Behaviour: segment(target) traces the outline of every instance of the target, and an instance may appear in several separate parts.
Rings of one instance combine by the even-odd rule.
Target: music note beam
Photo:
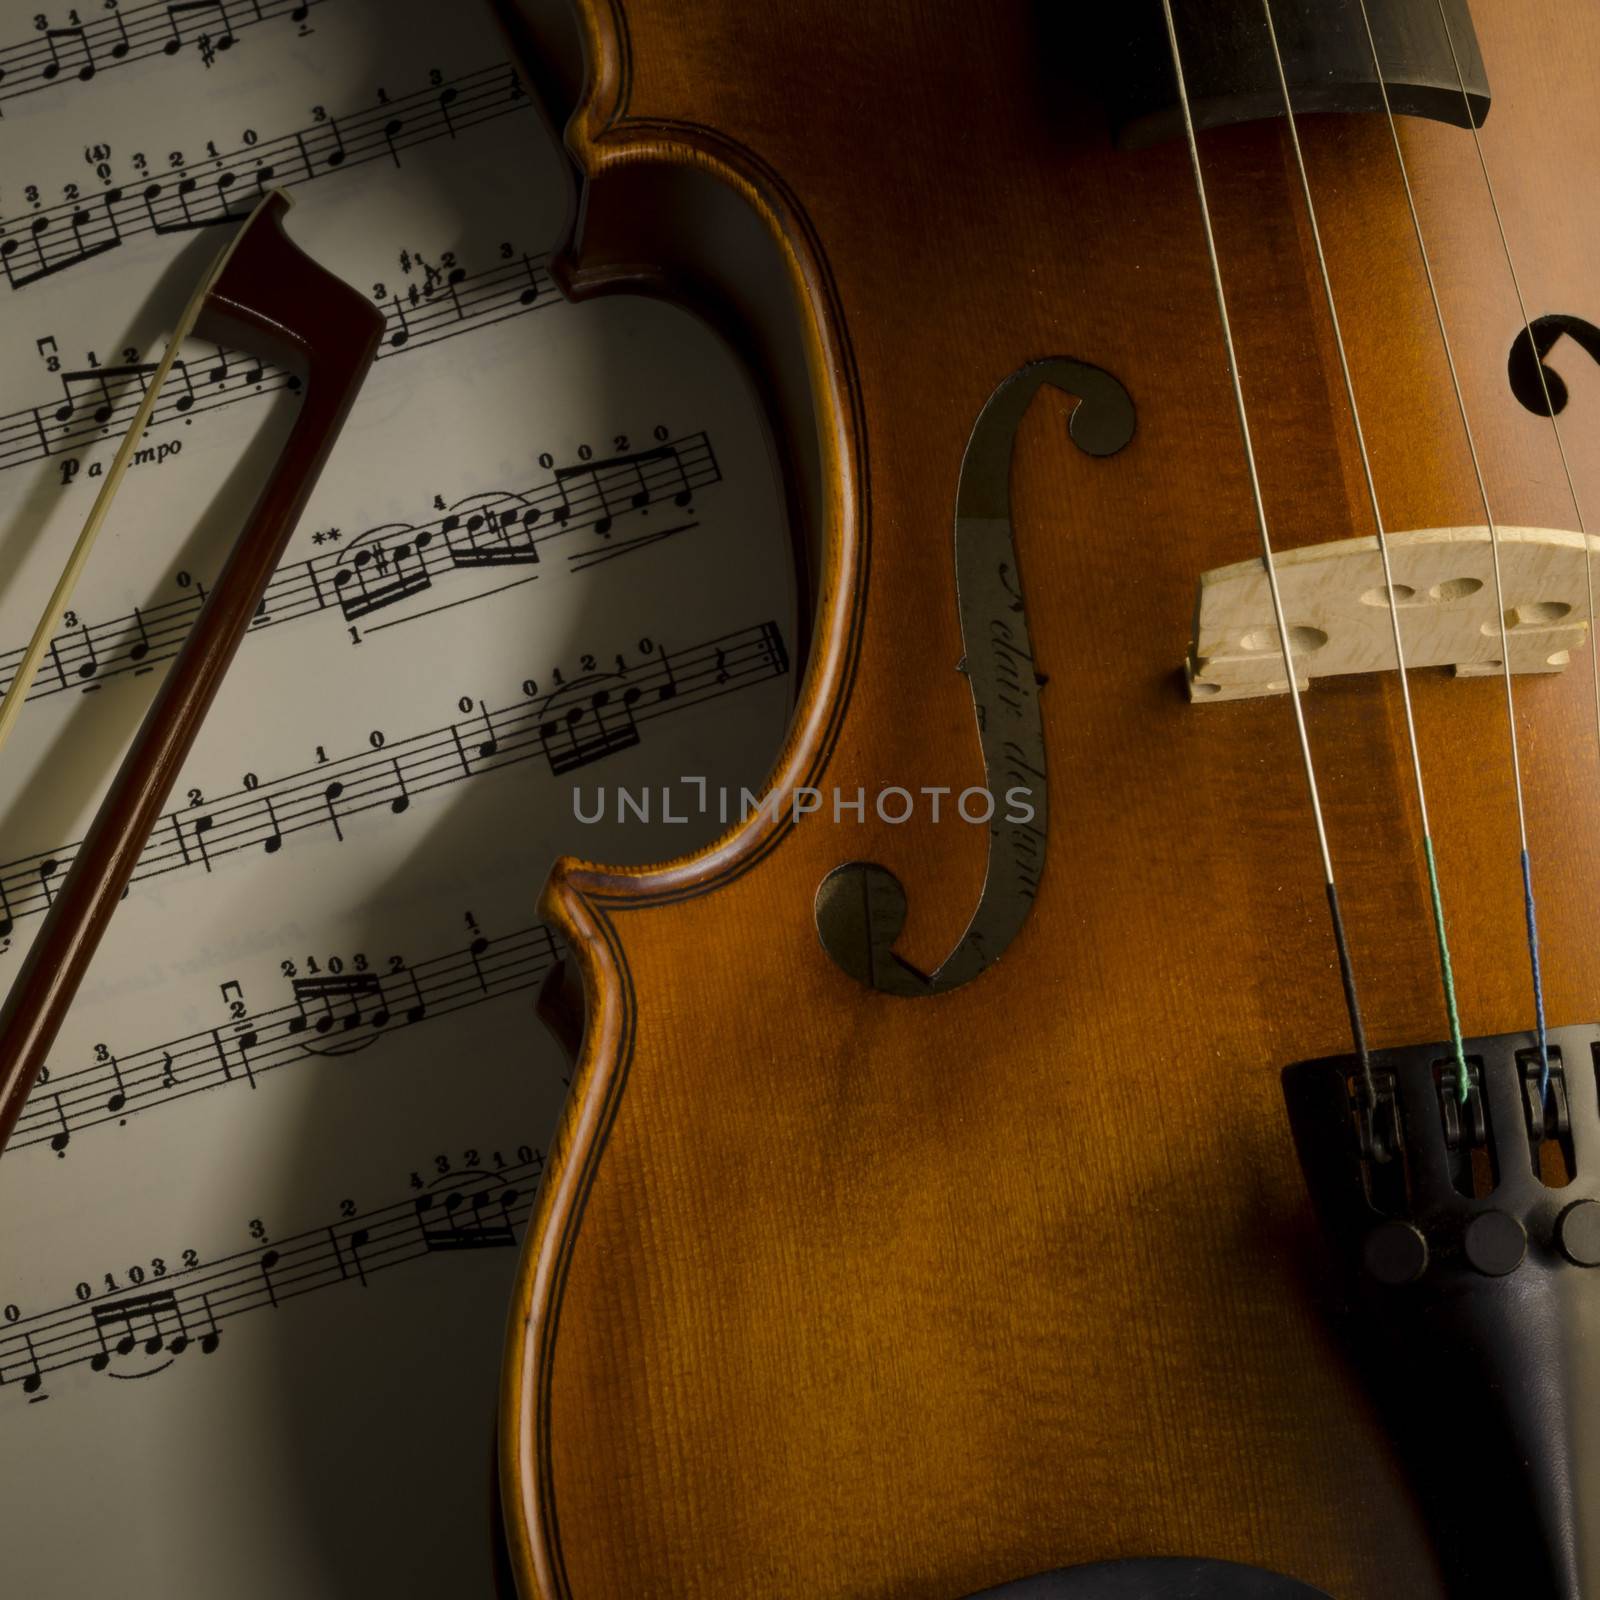
[[[574,477],[561,480],[558,474],[521,492],[472,496],[473,509],[448,512],[431,521],[398,529],[370,529],[338,550],[280,567],[266,589],[253,632],[335,609],[348,625],[386,611],[446,580],[494,566],[541,566],[541,546],[555,539],[580,541],[564,559],[573,573],[693,530],[698,523],[680,523],[625,538],[599,534],[600,500]],[[178,652],[204,602],[205,584],[193,582],[176,597],[102,622],[83,622],[54,638],[47,665],[27,693],[30,702],[75,689],[89,693],[119,675],[141,675]],[[721,471],[709,438],[701,431],[652,450],[642,481],[650,487],[645,504],[629,503],[624,517],[639,518],[656,504],[683,505],[681,482],[700,492],[721,482]],[[22,650],[0,651],[0,693],[9,686]],[[608,470],[608,461],[582,466],[582,474]],[[486,587],[464,597],[471,602],[500,590]]]
[[[221,1346],[221,1324],[252,1311],[283,1306],[305,1294],[348,1283],[364,1288],[372,1274],[416,1261],[483,1250],[513,1250],[530,1210],[544,1162],[541,1151],[525,1143],[506,1147],[493,1167],[458,1173],[405,1200],[212,1261],[165,1272],[130,1292],[119,1289],[0,1325],[0,1390],[13,1387],[31,1402],[46,1399],[45,1376],[79,1365],[121,1379],[145,1378],[168,1369],[188,1353],[215,1354]]]
[[[86,82],[115,67],[162,56],[173,57],[188,49],[206,66],[215,60],[217,52],[230,48],[243,30],[280,18],[303,25],[309,11],[327,0],[229,0],[225,6],[221,0],[158,1],[108,10],[78,26],[39,28],[19,42],[0,48],[0,116],[6,103],[66,82]]]
[[[473,275],[463,275],[450,295],[439,286],[419,291],[410,313],[402,313],[400,299],[380,302],[390,328],[379,348],[378,360],[559,303],[560,296],[548,274],[546,259],[524,256]],[[138,406],[146,367],[62,372],[63,399],[0,416],[0,471],[81,449],[125,428]],[[158,401],[150,421],[153,428],[282,389],[298,392],[299,379],[266,363],[235,361],[219,349],[216,359],[183,366],[180,390]]]
[[[380,158],[399,160],[398,151],[419,146],[526,108],[527,96],[509,65],[493,65],[462,76],[441,88],[432,86],[396,101],[320,123],[152,178],[109,187],[97,195],[0,221],[0,268],[14,291],[69,269],[141,235],[180,233],[243,220],[268,187],[288,188]]]
[[[776,624],[768,621],[702,644],[668,652],[658,648],[621,673],[596,675],[487,713],[488,741],[478,732],[479,717],[326,762],[277,780],[167,813],[159,819],[131,877],[134,884],[179,870],[212,871],[218,859],[253,848],[275,854],[292,836],[327,826],[341,843],[349,818],[378,808],[393,813],[402,789],[408,799],[542,756],[552,775],[563,775],[639,744],[642,724],[784,676],[789,672],[789,656]],[[0,936],[8,935],[20,918],[44,914],[53,898],[52,882],[69,868],[79,846],[67,845],[0,865]]]
[[[72,1140],[86,1129],[112,1124],[201,1092],[231,1085],[255,1088],[261,1075],[286,1066],[374,1046],[387,1034],[513,994],[537,989],[562,951],[551,931],[537,924],[491,940],[483,936],[469,946],[390,972],[291,979],[291,1001],[241,1019],[230,1029],[205,1029],[162,1043],[94,1060],[74,1070],[50,1069],[32,1093],[6,1149],[46,1148],[62,1159],[79,1149]]]

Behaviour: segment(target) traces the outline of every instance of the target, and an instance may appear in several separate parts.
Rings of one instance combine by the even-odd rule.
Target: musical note
[[[206,835],[215,828],[215,816],[207,814],[194,819],[191,828],[191,832],[202,859],[205,869],[209,873],[212,869],[211,859],[206,844]]]
[[[200,1336],[199,1347],[203,1354],[212,1354],[219,1348],[220,1334],[209,1297],[203,1293],[198,1299],[206,1320],[207,1328]],[[187,1321],[179,1307],[180,1333],[169,1341],[168,1348],[174,1356],[182,1354],[193,1340]]]
[[[393,349],[400,349],[410,340],[410,329],[405,310],[405,300],[397,297],[390,302],[386,319],[393,325],[391,330],[387,335],[387,345]]]
[[[412,1002],[405,1010],[405,1020],[410,1024],[420,1023],[429,1015],[429,1005],[424,995],[420,978],[415,968],[404,968],[402,975],[412,990],[413,998]]]
[[[74,234],[74,250],[50,265],[51,273],[96,257],[120,246],[123,241],[120,225],[114,209],[123,199],[122,189],[113,187],[98,196],[96,202],[101,214],[97,216],[92,207],[80,207],[73,212],[69,220]]]
[[[117,411],[123,395],[113,392],[112,381],[127,380],[138,387],[128,389],[127,396],[133,405],[138,405],[157,368],[157,363],[140,363],[61,373],[61,379],[66,400],[56,414],[58,421],[68,421],[83,403],[74,393],[74,385],[99,391],[92,413],[94,423],[103,426],[109,423]],[[192,405],[193,390],[184,361],[175,360],[171,371],[183,385]]]
[[[107,1054],[106,1061],[116,1085],[115,1091],[111,1093],[106,1102],[106,1110],[114,1115],[120,1112],[125,1108],[127,1100],[126,1086],[123,1080],[116,1055]]]
[[[126,646],[126,655],[131,662],[138,663],[143,662],[148,655],[151,647],[151,640],[140,608],[135,606],[130,614],[139,638]],[[90,639],[86,625],[84,630],[86,642]]]
[[[0,416],[0,470],[76,449],[99,436],[99,428],[126,422],[136,410],[143,386],[120,385],[112,396],[113,408],[102,423],[94,423],[86,397],[70,392],[63,399]],[[520,313],[526,299],[519,287],[525,269],[522,262],[509,262],[463,280],[467,290],[449,307],[414,297],[423,309],[409,318],[407,348],[419,348]],[[220,349],[215,359],[193,370],[183,364],[169,393],[158,399],[151,425],[157,428],[193,411],[213,410],[283,388],[295,393],[300,380],[292,373],[264,367],[258,358],[242,368]],[[24,282],[34,262],[20,252],[26,245],[15,238],[0,238],[0,260],[13,282]],[[91,228],[78,228],[84,251],[97,251],[120,241],[115,232],[101,239],[109,223],[101,216]],[[693,447],[709,471],[702,481],[713,482],[721,475],[704,444]],[[83,256],[69,251],[60,259],[54,250],[47,259],[51,271]],[[92,368],[78,378],[98,391],[101,382]],[[384,303],[392,325],[396,320],[399,299]],[[398,352],[392,340],[379,348],[380,359]],[[121,190],[100,197],[103,208],[120,198]],[[535,308],[555,301],[553,290],[531,305]],[[159,196],[163,186],[154,184],[146,192]]]
[[[481,935],[474,939],[469,947],[469,956],[479,981],[480,987],[486,996],[490,991],[488,980],[483,968],[481,959],[488,949],[490,940]]]
[[[128,11],[132,26],[123,19],[128,0],[120,6],[108,4],[94,9],[101,13],[80,24],[76,11],[67,12],[74,26],[46,30],[41,16],[38,31],[28,36],[27,42],[0,49],[0,102],[41,91],[69,78],[85,82],[123,62],[176,56],[191,39],[207,66],[219,52],[231,46],[242,29],[284,14],[292,23],[303,24],[313,0],[230,0],[230,10],[211,0],[192,6],[133,3]],[[65,40],[73,59],[65,64],[54,40]],[[50,58],[42,61],[34,44],[43,38]],[[78,41],[81,36],[84,64],[77,63]]]
[[[47,80],[54,80],[62,70],[62,61],[57,45],[57,40],[71,40],[83,57],[83,61],[76,71],[80,81],[87,81],[93,78],[96,70],[92,51],[85,37],[83,26],[46,28],[43,35],[51,57],[50,63],[41,68],[40,75]]]
[[[540,273],[533,260],[525,254],[521,257],[521,262],[525,269],[529,280],[529,286],[520,291],[519,300],[522,305],[532,304],[543,296],[547,291],[541,280]]]
[[[517,1241],[508,1214],[517,1197],[515,1190],[502,1191],[498,1197],[487,1191],[478,1191],[470,1195],[457,1188],[444,1195],[442,1207],[435,1192],[417,1196],[415,1207],[425,1248],[431,1252],[513,1247]],[[443,1226],[436,1220],[441,1209],[445,1218]]]
[[[519,511],[514,501],[506,512],[490,507],[469,515],[463,523],[458,512],[447,516],[441,528],[446,538],[452,564],[460,569],[517,565],[537,565],[541,560],[536,541],[529,539],[518,541],[513,538],[513,530],[527,531],[540,516],[537,507]],[[450,534],[464,531],[466,540],[452,540]]]
[[[99,663],[87,625],[81,623],[80,628],[83,643],[84,659],[76,668],[76,675],[81,681],[94,677],[99,669]]]
[[[256,1086],[255,1073],[250,1053],[258,1047],[260,1042],[259,1033],[254,1029],[248,1028],[236,1034],[234,1041],[238,1052],[239,1060],[247,1081],[253,1090]],[[219,1036],[217,1041],[219,1050],[223,1047]]]
[[[223,31],[214,38],[203,29],[197,33],[195,41],[204,63],[209,68],[217,51],[227,51],[235,41],[225,0],[176,0],[166,7],[171,35],[163,44],[163,52],[169,56],[175,55],[182,49],[184,42],[180,23],[204,16],[208,25],[212,18],[208,15],[215,12]]]
[[[661,671],[663,682],[657,686],[656,697],[657,703],[672,701],[678,693],[678,685],[671,666],[670,652],[662,648],[658,654],[657,661]]]
[[[497,1157],[493,1173],[474,1169],[453,1175],[425,1193],[277,1241],[272,1247],[194,1263],[168,1275],[162,1286],[101,1301],[73,1302],[0,1326],[0,1388],[14,1388],[30,1400],[42,1399],[45,1374],[79,1364],[120,1379],[142,1378],[170,1369],[194,1346],[207,1355],[219,1350],[221,1321],[259,1309],[281,1310],[301,1294],[354,1281],[365,1287],[372,1273],[466,1251],[515,1248],[543,1167],[543,1155],[512,1137],[492,1140],[516,1155],[509,1164]]]
[[[579,465],[557,469],[556,477],[557,485],[562,489],[563,508],[570,508],[570,503],[566,490],[567,482],[578,477],[587,477],[590,481],[593,495],[598,502],[601,513],[592,523],[594,531],[601,535],[609,534],[613,525],[613,512],[605,492],[604,484],[596,467]]]
[[[192,805],[167,813],[134,868],[132,883],[199,863],[210,873],[218,856],[287,837],[319,824],[330,825],[341,843],[345,816],[383,806],[393,811],[397,791],[410,803],[420,794],[542,755],[557,776],[639,744],[639,720],[725,693],[728,683],[742,688],[788,672],[788,659],[775,624],[762,624],[702,645],[674,651],[669,665],[653,652],[633,668],[601,679],[592,677],[496,711],[488,722],[479,707],[470,719],[345,757],[211,802],[204,814]],[[53,875],[72,859],[76,846],[63,853],[0,866],[0,880],[11,917],[47,910],[54,896]],[[473,764],[461,730],[479,747],[485,730],[497,746],[492,764]],[[664,682],[675,689],[669,699],[661,693]]]
[[[114,1356],[126,1356],[142,1345],[143,1353],[152,1356],[162,1352],[171,1334],[168,1330],[174,1322],[179,1336],[184,1332],[184,1325],[176,1296],[170,1289],[131,1296],[91,1308],[91,1323],[101,1347],[90,1359],[89,1365],[93,1371],[105,1371]],[[122,1326],[123,1332],[114,1345],[107,1341],[106,1329]]]
[[[52,1135],[49,1141],[52,1152],[63,1157],[71,1141],[71,1133],[65,1113],[62,1107],[60,1094],[56,1093],[50,1096],[57,1116],[60,1122],[60,1130]]]
[[[23,1392],[32,1396],[39,1395],[44,1377],[30,1337],[26,1332],[22,1337],[33,1369],[23,1378],[22,1385]]]
[[[602,689],[589,694],[587,703],[563,707],[560,716],[547,715],[557,702],[557,696],[552,696],[538,730],[552,775],[560,776],[640,744],[639,735],[630,700],[614,706],[610,691]]]
[[[264,796],[262,802],[267,814],[269,832],[262,842],[264,853],[275,854],[281,848],[283,840],[276,812],[270,796]]]
[[[344,838],[335,806],[335,802],[344,794],[344,785],[336,780],[328,783],[323,792],[323,799],[337,839],[342,843]]]
[[[21,1387],[23,1393],[42,1398],[43,1370],[30,1334],[25,1331],[21,1334],[22,1360],[18,1362],[0,1357],[0,1386],[17,1381],[16,1373],[10,1370],[13,1366],[22,1368]]]
[[[565,466],[556,471],[556,482],[566,506],[572,505],[570,486],[587,479],[588,493],[577,496],[577,503],[586,512],[597,506],[601,515],[592,524],[597,534],[610,534],[619,505],[633,511],[642,511],[654,501],[669,497],[680,508],[692,502],[693,488],[683,456],[677,445],[665,443],[646,451],[619,455],[599,461]]]
[[[333,583],[345,620],[356,621],[432,587],[432,578],[425,556],[432,539],[432,532],[402,529],[411,536],[389,546],[379,538],[347,547],[345,561],[335,572]],[[389,532],[388,527],[373,531],[377,536]]]
[[[498,751],[498,742],[494,734],[492,721],[487,707],[480,701],[479,709],[484,725],[486,737],[477,745],[477,752],[480,758],[486,759],[495,755]]]
[[[292,992],[300,1015],[289,1024],[291,1034],[310,1030],[324,1036],[334,1032],[350,1033],[363,1025],[362,1005],[371,1002],[374,1014],[381,1010],[382,989],[379,976],[370,973],[295,978],[292,982]],[[335,1002],[349,1010],[336,1013]],[[362,1046],[372,1042],[371,1037],[360,1042]]]
[[[111,249],[141,232],[175,233],[242,219],[263,187],[262,169],[270,166],[279,186],[309,181],[329,171],[389,156],[398,166],[402,149],[439,139],[520,108],[524,101],[487,92],[504,69],[496,65],[465,74],[446,85],[430,86],[394,102],[340,118],[328,116],[303,129],[214,155],[192,168],[183,164],[132,191],[115,188],[87,203],[70,201],[0,222],[0,264],[12,289],[19,289]],[[177,54],[190,29],[204,59],[232,45],[233,13],[218,0],[185,0],[167,7],[166,53]],[[74,29],[56,30],[57,38],[73,41]],[[89,47],[85,30],[81,46],[87,58]],[[221,32],[211,31],[220,17],[225,24]],[[53,52],[67,48],[49,39]]]
[[[259,1272],[271,1304],[275,1309],[279,1304],[271,1272],[279,1265],[280,1255],[276,1249],[268,1249],[259,1257]]]
[[[236,174],[224,172],[209,181],[204,191],[198,178],[183,176],[170,191],[170,198],[176,201],[176,209],[169,203],[163,211],[158,211],[156,201],[169,192],[159,183],[149,184],[142,194],[150,230],[159,235],[178,234],[212,226],[241,222],[248,216],[249,195],[243,198],[240,207],[230,207],[226,196],[236,180]]]
[[[370,1231],[365,1228],[358,1228],[350,1232],[347,1236],[352,1261],[356,1269],[359,1281],[364,1288],[367,1284],[366,1275],[360,1252],[370,1243]]]

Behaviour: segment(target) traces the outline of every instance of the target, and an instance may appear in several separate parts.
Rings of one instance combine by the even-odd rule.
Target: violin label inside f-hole
[[[1040,696],[1045,680],[1034,660],[1013,533],[1010,503],[1011,458],[1018,426],[1040,388],[1049,385],[1078,398],[1068,431],[1085,454],[1109,457],[1132,440],[1135,419],[1133,404],[1122,384],[1100,368],[1063,358],[1034,361],[1008,376],[991,395],[977,418],[964,455],[954,522],[954,557],[964,654],[957,667],[968,679],[985,769],[989,854],[984,889],[959,942],[931,976],[918,972],[892,952],[905,920],[905,892],[890,871],[874,863],[852,861],[830,872],[818,889],[815,911],[820,941],[838,966],[873,989],[908,997],[946,992],[969,982],[1004,953],[1027,919],[1043,872],[1048,828],[1047,778]]]

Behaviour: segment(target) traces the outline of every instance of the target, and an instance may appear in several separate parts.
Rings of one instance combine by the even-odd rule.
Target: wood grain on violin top
[[[1084,87],[1096,77],[1068,25],[1040,34],[1030,4],[582,0],[593,81],[568,137],[591,186],[569,270],[574,291],[675,288],[760,334],[775,312],[754,280],[762,238],[787,282],[787,336],[809,359],[810,417],[777,407],[783,459],[819,462],[814,640],[778,789],[969,788],[985,780],[962,657],[950,533],[964,445],[990,392],[1026,361],[1061,355],[1107,368],[1133,395],[1138,433],[1118,456],[1092,460],[1066,434],[1071,399],[1047,388],[1022,425],[1011,486],[1020,578],[1042,695],[1051,807],[1046,868],[1031,918],[992,970],[949,995],[906,1001],[845,976],[820,947],[812,903],[826,873],[853,858],[892,869],[910,900],[900,955],[927,972],[955,945],[983,889],[986,831],[956,820],[751,822],[704,855],[647,874],[562,864],[545,903],[580,950],[590,1025],[513,1311],[502,1450],[514,1560],[524,1596],[956,1596],[1054,1565],[1129,1555],[1200,1554],[1277,1568],[1348,1600],[1445,1592],[1393,1449],[1319,1315],[1318,1245],[1282,1111],[1278,1069],[1349,1045],[1292,718],[1283,698],[1191,707],[1181,684],[1198,574],[1256,553],[1255,525],[1189,162],[1181,143],[1119,153]],[[1366,491],[1286,132],[1277,121],[1206,134],[1201,146],[1274,544],[1287,548],[1373,532]],[[1387,526],[1454,527],[1485,520],[1385,125],[1378,117],[1308,117],[1301,132]],[[1495,101],[1482,138],[1530,311],[1595,317],[1600,201],[1579,177],[1600,153],[1600,15],[1573,0],[1483,0],[1472,8]],[[1399,689],[1393,673],[1320,684],[1304,700],[1368,1024],[1378,1045],[1445,1037]],[[1426,672],[1412,684],[1465,1033],[1497,1033],[1532,1021],[1502,686]],[[1402,136],[1496,519],[1509,525],[1575,525],[1550,426],[1513,399],[1505,365],[1521,320],[1469,135],[1408,122]],[[1552,1023],[1600,1016],[1590,926],[1600,880],[1600,770],[1587,665],[1515,686]],[[1600,372],[1564,353],[1566,441],[1578,487],[1600,502]],[[706,245],[698,183],[726,188],[760,224],[720,257]]]

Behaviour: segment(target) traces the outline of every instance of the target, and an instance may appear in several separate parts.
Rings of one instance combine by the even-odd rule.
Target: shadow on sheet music
[[[681,825],[579,826],[572,817],[571,786],[580,780],[662,787],[691,769],[758,790],[784,735],[788,694],[772,689],[760,738],[728,712],[727,679],[744,661],[753,684],[788,666],[769,636],[753,629],[751,641],[707,648],[689,670],[616,683],[539,701],[520,726],[505,720],[456,729],[459,770],[509,758],[516,731],[537,741],[536,753],[490,778],[410,797],[402,784],[372,818],[354,818],[340,849],[363,849],[362,827],[408,806],[409,849],[354,915],[353,948],[391,950],[402,926],[426,927],[420,907],[451,907],[455,950],[409,988],[346,972],[296,991],[324,1058],[296,1068],[298,1127],[287,1141],[273,1205],[307,1231],[262,1251],[260,1266],[276,1295],[327,1285],[274,1322],[250,1448],[278,1474],[300,1512],[288,1530],[333,1593],[491,1597],[490,1465],[507,1305],[524,1226],[565,1090],[566,1058],[534,1017],[534,994],[551,952],[536,930],[535,903],[549,864],[561,852],[638,863],[678,856],[722,832],[715,814]],[[567,639],[609,638],[618,593],[666,581],[692,589],[714,583],[709,547],[683,541],[559,589]],[[613,332],[614,308],[601,301],[575,310],[568,336],[592,345],[596,415],[637,413],[638,394]],[[368,1135],[383,1098],[383,1155],[351,1198],[314,1231],[305,1196],[329,1194],[329,1176]],[[503,984],[505,995],[409,1026],[406,1015]],[[705,363],[740,385],[733,357],[701,329]],[[783,528],[740,531],[770,541],[774,568],[789,568]],[[481,932],[463,925],[459,912],[469,887]],[[364,648],[397,650],[412,630],[400,629]],[[381,1043],[365,1046],[376,1009],[384,1018]],[[686,314],[658,305],[649,315],[669,322]],[[655,734],[663,726],[693,730],[669,741]],[[453,1132],[464,1126],[483,1130],[468,1143]]]
[[[275,1327],[276,1394],[262,1397],[264,1434],[253,1445],[277,1455],[304,1512],[296,1527],[342,1594],[493,1596],[489,1536],[490,1461],[507,1302],[525,1222],[565,1090],[566,1058],[534,1017],[534,993],[553,952],[535,921],[535,903],[549,864],[561,852],[635,863],[680,856],[723,831],[715,812],[681,823],[581,825],[572,817],[573,784],[661,788],[698,769],[717,782],[758,790],[784,736],[789,689],[776,675],[786,661],[763,632],[648,681],[648,692],[626,708],[642,736],[605,738],[592,684],[577,701],[542,700],[525,729],[533,754],[482,782],[460,782],[408,805],[409,849],[359,911],[361,949],[388,950],[422,906],[458,908],[470,892],[479,932],[454,918],[459,949],[434,972],[410,965],[411,984],[344,971],[297,990],[326,1058],[299,1068],[299,1129],[286,1150],[279,1200],[283,1214],[305,1216],[304,1195],[327,1193],[328,1175],[374,1122],[374,1097],[385,1098],[385,1188],[371,1202],[364,1192],[322,1232],[279,1246],[268,1272],[332,1286]],[[572,638],[605,638],[620,591],[662,581],[668,566],[614,564],[601,579],[561,587],[562,631]],[[614,311],[598,302],[574,313],[592,352],[599,414],[626,414],[629,374],[604,328]],[[462,766],[510,758],[511,724],[480,724],[455,745]],[[685,543],[671,555],[672,582],[692,588],[713,584],[712,547]],[[409,1026],[403,1015],[503,986],[503,997]],[[770,693],[738,716],[729,678],[742,671]],[[738,386],[733,357],[699,329],[705,361]],[[776,523],[741,534],[770,540],[774,569],[787,570],[784,529]],[[482,1128],[470,1145],[435,1129]],[[405,1537],[373,1540],[359,1530],[405,1529]],[[648,325],[686,314],[655,305]],[[362,848],[355,818],[340,849]],[[618,711],[626,688],[602,709]]]

